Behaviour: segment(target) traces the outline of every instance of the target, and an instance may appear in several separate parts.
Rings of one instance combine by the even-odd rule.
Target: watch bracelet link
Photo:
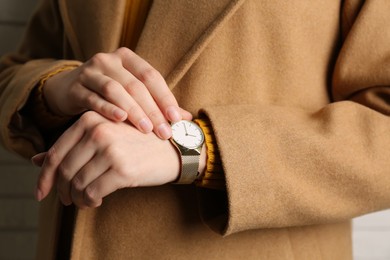
[[[173,183],[178,184],[190,184],[194,182],[198,177],[199,173],[198,172],[199,162],[200,156],[198,155],[189,155],[185,156],[181,156],[181,172],[178,180]]]

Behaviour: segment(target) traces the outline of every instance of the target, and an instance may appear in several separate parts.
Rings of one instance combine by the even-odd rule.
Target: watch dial
[[[183,120],[178,122],[177,122],[172,125],[172,132],[174,141],[184,147],[192,149],[199,147],[203,142],[204,140],[203,132],[202,131],[198,125],[190,121]]]

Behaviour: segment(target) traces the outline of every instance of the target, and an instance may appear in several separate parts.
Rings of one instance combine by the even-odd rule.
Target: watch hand
[[[183,121],[183,125],[185,130],[186,135],[188,135],[187,129],[185,123]]]
[[[195,135],[187,134],[186,133],[187,136],[196,137]]]

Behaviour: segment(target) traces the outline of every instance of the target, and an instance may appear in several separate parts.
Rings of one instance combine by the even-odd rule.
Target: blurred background
[[[33,259],[34,255],[37,236],[38,210],[38,203],[34,201],[33,192],[36,177],[38,173],[38,169],[32,166],[27,162],[11,154],[0,148],[0,260],[17,259]],[[353,223],[354,260],[390,260],[390,210],[388,210],[356,218]],[[0,0],[0,56],[7,52],[15,50],[22,36],[29,17],[36,7],[38,0]]]

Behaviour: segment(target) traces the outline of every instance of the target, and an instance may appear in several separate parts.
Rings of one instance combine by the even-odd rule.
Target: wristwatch
[[[181,169],[180,174],[178,178],[174,183],[179,184],[189,184],[196,180],[199,176],[198,169],[201,150],[204,142],[204,135],[200,127],[194,122],[185,120],[180,121],[176,122],[171,125],[172,131],[172,136],[170,140],[176,148],[180,154],[181,160]]]

